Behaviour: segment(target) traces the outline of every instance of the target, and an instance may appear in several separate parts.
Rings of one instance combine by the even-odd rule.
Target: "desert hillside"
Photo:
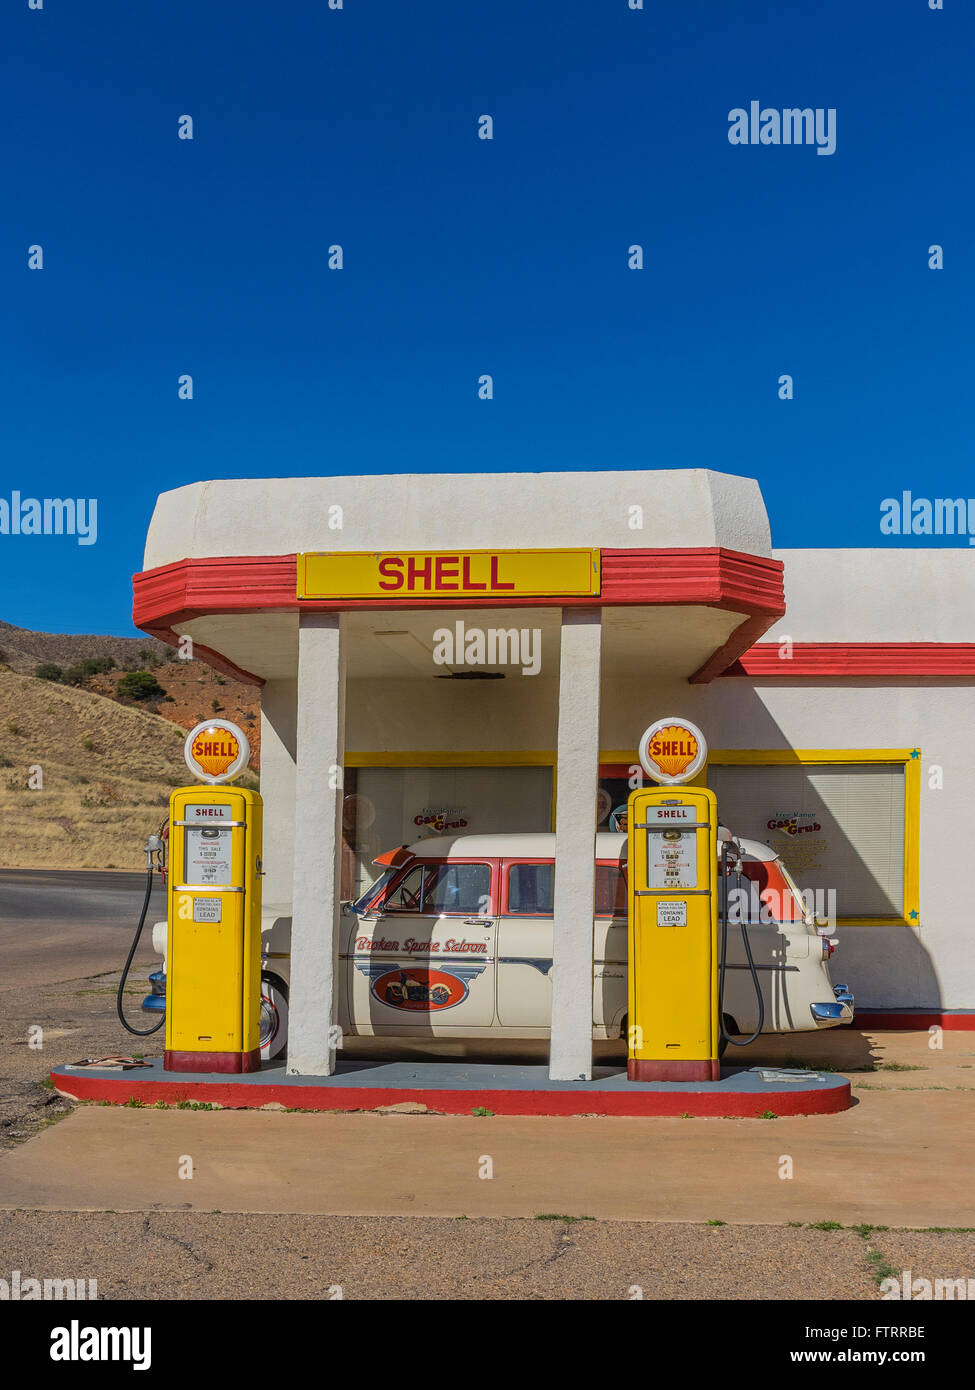
[[[260,764],[260,688],[227,679],[201,660],[181,660],[176,649],[147,636],[129,638],[90,634],[56,634],[28,630],[0,621],[0,667],[33,677],[40,666],[54,684],[89,690],[125,705],[155,713],[186,730],[217,713],[241,726],[247,734],[251,750],[250,766],[256,770]],[[137,699],[125,693],[124,679],[131,672],[149,672],[159,687],[150,695]]]
[[[90,690],[28,676],[16,670],[0,669],[0,867],[143,868],[142,848],[148,834],[166,820],[170,789],[191,781],[182,756],[183,729],[143,707],[125,705]],[[256,785],[252,773],[241,784]],[[164,668],[156,672],[165,687]]]
[[[129,638],[89,634],[57,634],[28,630],[0,621],[0,662],[16,671],[32,674],[37,663],[55,663],[66,667],[89,658],[111,656],[120,667],[139,665],[147,660],[162,661],[169,649],[160,641],[146,636]]]
[[[242,684],[224,677],[200,660],[181,661],[177,659],[149,668],[164,693],[146,702],[143,707],[176,724],[185,731],[216,714],[235,723],[245,731],[251,749],[250,766],[256,770],[260,765],[260,688]],[[114,700],[119,700],[118,687],[126,672],[120,669],[97,674],[87,679],[86,688]]]

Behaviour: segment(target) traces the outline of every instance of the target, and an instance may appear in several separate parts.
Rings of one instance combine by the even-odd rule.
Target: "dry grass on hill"
[[[165,644],[153,638],[141,635],[130,638],[93,634],[57,634],[24,629],[0,620],[0,658],[6,666],[29,675],[38,663],[48,662],[68,666],[88,658],[111,656],[120,666],[139,664],[142,656],[164,661],[168,650]]]
[[[143,868],[142,847],[148,834],[166,818],[170,789],[190,781],[182,756],[183,731],[163,718],[81,689],[51,683],[9,670],[0,670],[0,867]],[[31,767],[40,767],[44,785],[35,791],[28,788]]]

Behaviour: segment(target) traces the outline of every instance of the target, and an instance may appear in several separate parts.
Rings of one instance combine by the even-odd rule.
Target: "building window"
[[[347,768],[343,814],[343,835],[349,864],[347,897],[358,897],[381,872],[372,862],[379,853],[434,836],[465,836],[479,834],[551,831],[553,774],[552,765],[443,765],[376,766],[368,755],[371,764]]]
[[[902,753],[885,760],[867,761],[867,755],[851,755],[844,762],[814,761],[814,754],[745,754],[739,763],[731,752],[716,755],[708,768],[708,785],[717,795],[719,821],[737,836],[754,839],[775,848],[801,890],[835,891],[835,913],[837,920],[873,922],[916,922],[916,827],[917,763]]]

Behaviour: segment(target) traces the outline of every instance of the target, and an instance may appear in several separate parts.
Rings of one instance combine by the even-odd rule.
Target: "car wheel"
[[[278,977],[268,974],[262,974],[261,980],[260,1039],[261,1056],[263,1061],[273,1060],[283,1055],[287,1049],[288,1026],[288,988]]]

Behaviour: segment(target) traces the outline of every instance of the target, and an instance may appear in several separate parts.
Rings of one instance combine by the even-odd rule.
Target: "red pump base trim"
[[[655,1060],[630,1058],[627,1065],[627,1076],[630,1081],[657,1082],[684,1082],[715,1081],[720,1080],[720,1062],[716,1059],[686,1060],[667,1059]]]
[[[166,1050],[164,1054],[163,1067],[165,1071],[192,1074],[235,1074],[255,1072],[261,1069],[260,1047],[247,1052],[198,1052]]]

